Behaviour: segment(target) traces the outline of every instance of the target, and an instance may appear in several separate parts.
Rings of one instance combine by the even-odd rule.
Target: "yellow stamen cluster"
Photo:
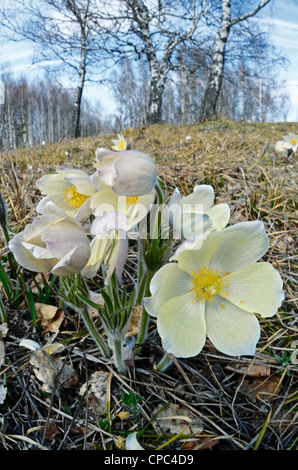
[[[129,204],[136,204],[138,200],[139,196],[131,196],[126,198],[126,202]]]
[[[223,297],[228,295],[228,291],[229,285],[228,281],[223,277],[229,273],[222,274],[222,272],[205,266],[203,266],[196,270],[192,272],[191,279],[193,287],[189,292],[194,293],[193,301],[204,303],[207,300],[209,304],[212,301],[215,295],[219,295]]]
[[[127,146],[127,144],[126,140],[122,140],[118,142],[118,148],[122,150],[126,150]]]
[[[89,196],[84,195],[77,192],[76,189],[76,185],[71,185],[73,186],[66,187],[64,191],[64,201],[67,206],[76,208],[80,208],[84,202],[88,199]]]
[[[291,145],[293,145],[293,146],[297,144],[296,138],[295,140],[293,137],[290,141]]]

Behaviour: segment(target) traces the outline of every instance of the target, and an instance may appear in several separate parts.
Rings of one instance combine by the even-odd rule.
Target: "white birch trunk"
[[[225,55],[225,47],[229,35],[231,24],[231,9],[230,0],[222,0],[222,11],[220,28],[214,42],[213,57],[211,69],[206,89],[204,95],[199,114],[199,121],[204,121],[214,119],[216,118],[216,109],[221,88],[223,76]]]
[[[231,0],[222,0],[222,11],[220,28],[214,42],[213,57],[211,69],[208,82],[199,112],[199,120],[200,122],[217,118],[216,110],[221,88],[223,76],[225,56],[225,49],[229,34],[232,26],[253,16],[271,1],[269,0],[262,0],[255,9],[237,18],[231,19]]]

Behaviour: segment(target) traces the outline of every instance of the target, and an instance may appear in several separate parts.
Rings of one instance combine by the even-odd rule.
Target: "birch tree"
[[[91,20],[92,14],[91,7],[95,5],[95,0],[33,0],[29,2],[25,0],[11,0],[10,6],[1,10],[2,24],[6,30],[12,32],[14,40],[28,39],[36,45],[33,63],[41,66],[47,71],[55,71],[59,76],[66,72],[70,78],[74,91],[72,115],[69,134],[73,137],[79,137],[81,106],[82,96],[87,74],[92,68],[95,62],[94,51],[98,49],[97,43],[99,35],[99,30],[95,38]],[[20,15],[15,15],[16,10],[20,11]]]
[[[217,115],[216,109],[221,89],[224,71],[226,47],[230,32],[232,27],[254,16],[272,0],[263,0],[254,8],[248,12],[233,18],[231,14],[231,4],[233,0],[221,0],[221,15],[219,28],[214,41],[211,67],[208,81],[200,108],[199,117],[199,121],[203,121],[215,119]]]
[[[204,17],[212,6],[218,0],[152,0],[122,0],[114,3],[113,13],[107,1],[105,9],[98,13],[99,21],[109,21],[114,22],[114,27],[110,26],[111,38],[107,52],[117,60],[117,56],[121,59],[127,57],[138,61],[142,56],[147,61],[149,69],[149,93],[146,122],[152,124],[160,122],[162,114],[162,99],[166,81],[170,71],[177,69],[179,65],[175,56],[180,45],[199,39],[199,27]]]

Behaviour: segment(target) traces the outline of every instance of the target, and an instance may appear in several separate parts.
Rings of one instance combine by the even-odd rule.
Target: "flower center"
[[[130,197],[126,197],[126,202],[129,204],[136,204],[139,198],[139,196],[132,196]]]
[[[221,296],[228,295],[228,290],[229,284],[222,273],[223,272],[204,266],[192,272],[191,279],[193,287],[189,292],[194,293],[193,301],[204,303],[207,300],[209,304],[213,299],[216,294]]]
[[[74,185],[72,186],[66,187],[64,191],[64,201],[66,205],[71,207],[80,208],[84,202],[88,199],[89,196],[84,195],[77,192],[76,190],[76,186]]]
[[[126,150],[126,141],[124,140],[122,140],[118,142],[118,148],[122,150]]]
[[[292,146],[296,145],[297,142],[296,139],[292,138],[290,141],[291,145],[294,145]]]

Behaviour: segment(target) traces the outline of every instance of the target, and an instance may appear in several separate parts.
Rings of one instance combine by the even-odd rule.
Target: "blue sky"
[[[290,63],[286,71],[280,73],[279,78],[285,81],[285,89],[290,97],[290,106],[287,119],[290,121],[298,121],[298,0],[274,0],[273,5],[269,4],[269,8],[265,7],[261,14],[264,21],[272,27],[272,39],[278,50],[282,56],[286,56]],[[32,46],[27,43],[13,43],[1,45],[0,64],[6,62],[10,64],[14,74],[24,73],[27,77],[33,77],[42,70],[31,66],[32,52]],[[107,106],[112,112],[111,105],[111,96],[107,90],[86,85],[84,94],[88,97],[95,97],[99,99],[103,106]]]
[[[289,121],[298,121],[298,0],[275,0],[273,8],[272,17],[267,17],[267,19],[272,25],[273,30],[272,35],[272,39],[281,56],[286,56],[290,63],[286,71],[280,73],[279,78],[286,80],[285,89],[290,96],[291,101],[288,118]],[[265,16],[269,13],[269,10],[262,15]]]

